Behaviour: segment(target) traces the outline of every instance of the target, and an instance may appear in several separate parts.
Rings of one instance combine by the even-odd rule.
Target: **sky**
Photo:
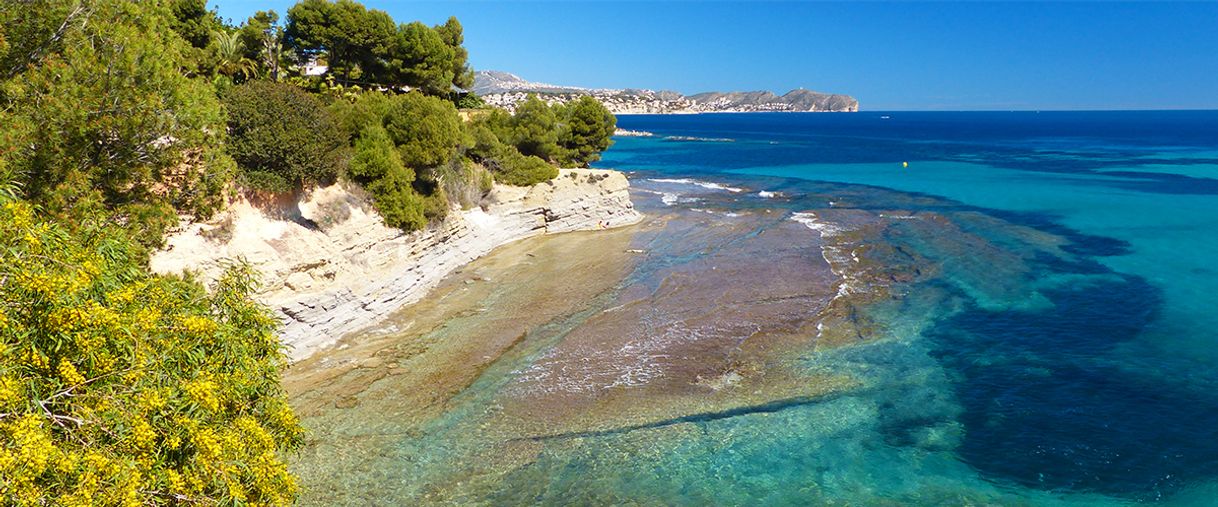
[[[413,1],[365,0],[364,5],[386,11],[399,22],[420,20],[435,25],[454,15],[462,22],[473,68],[508,71],[530,80],[571,86],[673,90],[689,94],[706,91],[769,90],[781,94],[796,88],[853,95],[868,110],[1218,109],[1218,3],[1002,2],[809,2],[713,1],[625,2],[573,0],[559,2]],[[241,21],[257,10],[276,9],[282,16],[295,0],[207,0],[223,18]]]

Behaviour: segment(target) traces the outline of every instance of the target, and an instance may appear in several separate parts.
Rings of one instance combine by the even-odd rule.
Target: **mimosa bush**
[[[41,217],[29,203],[0,195],[0,503],[24,505],[126,505],[180,503],[279,505],[293,502],[297,488],[283,461],[283,453],[299,445],[303,434],[278,381],[284,361],[273,315],[248,297],[256,280],[248,266],[234,265],[210,293],[194,280],[150,274],[145,250],[100,216],[68,227]]]

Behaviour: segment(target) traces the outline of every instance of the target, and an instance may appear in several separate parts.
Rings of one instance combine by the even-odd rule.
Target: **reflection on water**
[[[391,323],[290,370],[288,384],[312,434],[309,447],[292,463],[305,488],[304,504],[369,503],[732,505],[747,504],[1113,504],[1179,489],[1183,479],[1160,480],[1164,460],[1154,456],[1162,442],[1127,444],[1131,431],[1154,432],[1147,424],[1104,428],[1135,402],[1119,402],[1122,392],[1160,399],[1158,424],[1182,418],[1215,421],[1211,396],[1170,390],[1114,365],[1109,353],[1146,323],[1159,303],[1154,289],[1138,278],[1113,273],[1093,260],[1113,245],[1023,216],[995,214],[926,196],[865,187],[754,178],[714,181],[634,178],[636,205],[650,217],[641,225],[616,231],[537,238],[508,246],[454,275],[424,302],[402,311]],[[1177,478],[1210,474],[1209,447],[1185,448],[1184,430],[1163,435],[1185,459],[1169,469]],[[1137,308],[1112,320],[1113,307]]]

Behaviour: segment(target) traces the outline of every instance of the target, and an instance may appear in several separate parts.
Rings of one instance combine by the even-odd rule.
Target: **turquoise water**
[[[462,268],[424,301],[390,319],[391,323],[288,372],[311,443],[291,464],[302,480],[302,504],[549,505],[1218,505],[1218,270],[1211,264],[1218,236],[1218,112],[1141,112],[1137,113],[903,113],[622,116],[621,127],[656,133],[654,137],[620,138],[597,165],[627,170],[641,224],[612,231],[557,235],[516,243]]]
[[[868,113],[844,115],[756,114],[677,116],[621,116],[619,127],[656,133],[654,138],[620,138],[597,165],[631,171],[637,188],[670,198],[639,207],[710,207],[721,211],[775,206],[796,211],[824,206],[807,196],[829,196],[830,206],[943,213],[955,228],[985,239],[984,245],[894,227],[882,240],[933,260],[937,276],[904,286],[900,304],[877,305],[889,327],[887,338],[809,356],[809,367],[826,364],[864,380],[865,390],[806,405],[703,422],[698,437],[634,432],[613,435],[546,457],[508,477],[505,483],[541,485],[505,489],[495,499],[505,502],[557,501],[564,494],[587,503],[772,504],[831,502],[846,504],[1129,504],[1214,505],[1218,496],[1218,275],[1212,259],[1218,251],[1218,112],[972,113]],[[730,186],[742,193],[699,187],[682,190],[662,181],[682,178]],[[690,136],[734,142],[679,142],[665,136]],[[779,192],[780,199],[761,199],[759,191]],[[836,187],[819,182],[865,185]]]

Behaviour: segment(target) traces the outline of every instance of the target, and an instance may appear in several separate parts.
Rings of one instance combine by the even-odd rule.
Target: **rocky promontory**
[[[859,107],[858,100],[848,95],[824,93],[799,88],[780,96],[770,91],[728,92],[707,92],[687,96],[675,91],[658,91],[639,89],[586,88],[555,85],[528,81],[510,73],[498,71],[477,71],[475,75],[475,84],[472,91],[483,98],[488,104],[510,110],[532,93],[551,103],[565,103],[585,95],[594,97],[615,114],[671,114],[717,112],[857,112]]]
[[[410,234],[385,225],[360,190],[338,184],[315,189],[297,197],[273,203],[254,204],[244,200],[234,203],[225,214],[209,222],[188,224],[167,238],[166,247],[152,256],[151,267],[161,273],[194,272],[204,283],[216,280],[234,259],[245,259],[261,273],[263,285],[257,297],[280,315],[284,325],[280,335],[295,362],[353,332],[373,324],[403,305],[418,301],[450,272],[504,244],[539,234],[600,229],[632,224],[641,219],[628,196],[629,183],[623,174],[607,170],[564,169],[556,179],[529,187],[496,185],[477,208],[452,213],[445,222]]]

